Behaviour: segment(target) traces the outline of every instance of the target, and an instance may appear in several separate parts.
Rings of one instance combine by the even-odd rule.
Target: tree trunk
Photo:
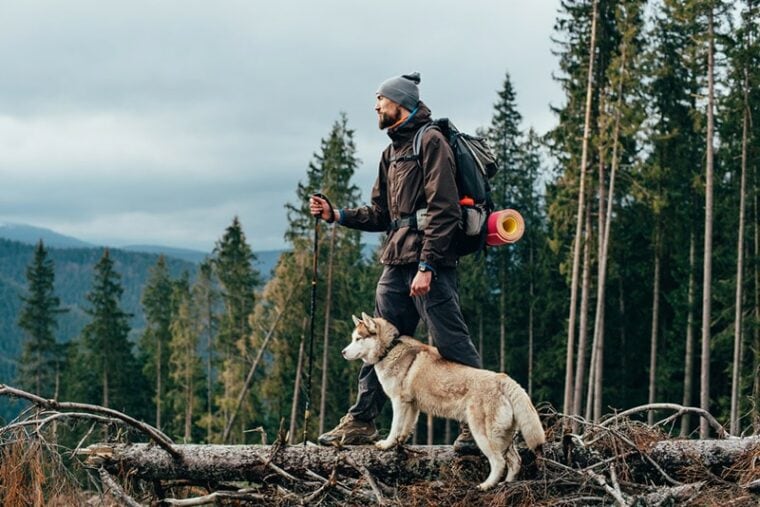
[[[575,376],[575,383],[573,395],[573,415],[580,415],[583,408],[583,400],[582,393],[585,380],[585,370],[587,350],[588,326],[588,315],[591,269],[591,240],[592,236],[591,225],[591,213],[590,206],[587,206],[585,216],[585,237],[583,253],[583,264],[578,342],[578,347],[576,359]],[[577,431],[577,423],[573,424],[574,431]],[[588,397],[586,407],[590,407]]]
[[[103,391],[102,396],[102,406],[109,409],[109,388],[108,371],[105,365],[105,360],[102,374]]]
[[[323,347],[322,370],[320,394],[320,412],[318,426],[318,432],[320,435],[324,433],[326,407],[329,360],[329,339],[331,319],[332,294],[333,276],[333,261],[335,250],[335,245],[337,234],[337,225],[333,225],[331,234],[328,258],[328,268],[326,284],[325,315],[323,338]]]
[[[207,353],[206,364],[207,374],[206,383],[207,403],[206,410],[207,414],[206,431],[207,434],[206,441],[211,442],[213,416],[213,383],[212,374],[213,344],[213,321],[211,304],[208,304],[208,312],[206,315],[208,328],[207,335]]]
[[[162,343],[157,333],[156,338],[157,353],[156,351],[156,425],[155,423],[156,428],[161,429],[161,417],[162,389],[161,363],[162,357]]]
[[[128,472],[132,476],[145,480],[182,480],[197,481],[204,484],[222,481],[244,481],[259,482],[274,473],[270,463],[292,475],[309,470],[327,478],[337,466],[339,473],[356,473],[341,457],[350,458],[354,463],[367,468],[372,475],[384,481],[407,483],[448,478],[453,466],[465,467],[484,477],[488,470],[487,460],[482,455],[462,457],[454,453],[451,446],[406,446],[404,450],[377,451],[373,446],[349,446],[342,449],[320,446],[288,446],[280,447],[256,445],[178,445],[174,447],[182,454],[182,460],[176,460],[159,447],[147,444],[124,444],[103,443],[91,445],[80,453],[87,455],[87,465],[102,466],[113,474]],[[673,474],[684,468],[702,465],[719,473],[757,449],[760,442],[758,436],[740,439],[720,440],[665,440],[653,444],[646,454],[665,472]],[[590,447],[575,447],[570,449],[567,461],[561,442],[544,446],[544,457],[577,468],[582,468],[602,462],[607,456]],[[654,478],[663,476],[649,461],[633,455],[625,459],[633,475],[645,473]],[[534,479],[537,475],[533,453],[521,447],[519,451],[523,463],[521,477]]]
[[[654,248],[654,271],[652,299],[652,314],[651,319],[650,342],[649,385],[648,383],[648,403],[651,404],[655,403],[656,395],[656,388],[658,343],[660,295],[661,269],[661,241],[662,243],[661,223],[659,217],[657,217]],[[648,425],[654,425],[654,411],[648,411]]]
[[[532,398],[533,386],[534,347],[534,313],[535,299],[534,276],[534,256],[532,236],[529,239],[529,299],[528,332],[528,395]]]
[[[482,361],[483,355],[484,339],[484,316],[481,308],[478,312],[478,349],[479,355]]]
[[[192,428],[193,406],[194,397],[193,392],[192,366],[188,363],[187,370],[185,381],[186,381],[185,407],[184,430],[184,442],[188,442],[192,441]],[[192,357],[190,354],[187,359]]]
[[[685,350],[683,400],[683,406],[691,406],[692,400],[694,369],[694,316],[696,293],[696,237],[693,229],[690,234],[689,265],[689,281],[688,289],[686,339]],[[684,437],[688,435],[690,423],[690,415],[687,413],[682,416],[680,436]]]
[[[601,218],[601,211],[604,207],[604,198],[600,191],[600,228],[599,271],[597,285],[597,296],[592,350],[595,357],[595,362],[589,366],[594,369],[594,393],[592,397],[594,402],[593,418],[594,422],[601,418],[604,355],[605,325],[606,280],[610,238],[612,211],[616,178],[619,162],[618,152],[619,148],[620,127],[622,112],[626,62],[627,48],[624,44],[621,51],[620,80],[617,92],[618,94],[614,119],[612,156],[609,188],[603,222]],[[603,178],[600,178],[600,188],[603,184]]]
[[[573,247],[573,259],[571,281],[571,292],[568,325],[568,337],[567,341],[565,383],[563,409],[564,413],[570,414],[574,406],[573,393],[574,389],[573,361],[574,357],[577,302],[583,221],[585,206],[585,191],[586,170],[590,138],[591,116],[591,110],[593,91],[594,63],[596,42],[598,1],[594,0],[593,5],[591,35],[589,47],[589,59],[585,107],[584,130],[583,135],[581,161],[579,171],[579,181],[578,204],[576,216],[576,228]]]
[[[293,396],[292,400],[289,427],[289,443],[292,444],[296,442],[296,431],[297,417],[302,375],[305,344],[305,338],[306,328],[308,324],[308,318],[304,316],[301,335],[300,339],[298,356],[296,368],[296,374],[294,382]]]
[[[714,170],[713,161],[714,113],[714,44],[713,7],[710,6],[708,14],[708,66],[707,70],[708,78],[706,156],[705,199],[705,226],[704,249],[703,278],[701,362],[700,391],[700,408],[708,412],[710,411],[710,381],[711,299],[712,259],[713,214],[713,174]],[[709,427],[705,421],[700,420],[700,437],[704,439],[709,437]]]
[[[742,340],[743,295],[744,245],[745,211],[748,133],[749,129],[749,75],[746,62],[743,71],[744,75],[743,92],[744,99],[743,108],[743,120],[739,206],[739,223],[737,245],[737,257],[736,280],[734,335],[730,420],[730,433],[739,434],[739,399],[741,388]]]
[[[507,291],[506,283],[507,269],[505,265],[506,263],[504,259],[505,252],[502,252],[499,263],[500,263],[500,280],[499,321],[499,334],[500,338],[499,345],[499,372],[506,372],[506,326],[506,289]]]
[[[755,218],[754,223],[754,254],[756,260],[754,270],[754,286],[755,290],[754,303],[755,326],[754,327],[754,357],[753,368],[754,372],[753,395],[754,400],[760,400],[760,262],[756,261],[760,258],[760,188],[758,185],[758,169],[756,166],[754,178],[754,214]],[[760,403],[753,403],[752,416],[754,430],[755,434],[760,434]]]

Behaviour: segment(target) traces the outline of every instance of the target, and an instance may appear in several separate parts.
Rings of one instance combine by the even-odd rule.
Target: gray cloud
[[[303,178],[309,161],[340,112],[347,112],[362,163],[355,180],[366,196],[374,179],[377,157],[387,138],[377,128],[372,108],[377,84],[390,75],[416,70],[422,73],[421,95],[436,115],[452,117],[462,129],[473,130],[490,122],[492,106],[507,70],[512,75],[525,125],[544,131],[552,124],[547,104],[558,101],[559,91],[551,76],[555,63],[549,38],[558,2],[521,0],[417,1],[388,0],[380,4],[344,0],[263,2],[231,1],[102,2],[75,0],[64,2],[30,1],[5,3],[0,21],[0,56],[4,77],[0,92],[0,220],[43,225],[88,241],[120,244],[149,242],[209,250],[236,213],[240,216],[254,250],[282,247],[285,224],[284,202],[294,200],[296,183]]]

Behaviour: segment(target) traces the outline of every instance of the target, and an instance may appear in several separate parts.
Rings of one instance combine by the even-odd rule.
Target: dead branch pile
[[[18,420],[0,429],[0,505],[48,504],[191,505],[393,505],[416,506],[445,505],[675,505],[756,506],[760,501],[760,437],[730,438],[710,414],[675,405],[648,406],[636,410],[668,410],[675,413],[652,427],[628,418],[636,412],[618,414],[598,424],[574,421],[581,431],[573,435],[568,429],[572,420],[550,410],[542,410],[548,439],[541,458],[521,449],[523,467],[517,481],[481,493],[473,487],[488,474],[488,464],[483,456],[458,456],[447,446],[409,446],[383,453],[371,447],[328,448],[309,445],[290,446],[282,429],[272,446],[177,445],[159,431],[120,414],[73,404],[54,403],[0,384],[0,393],[25,399],[33,404]],[[711,440],[670,439],[667,425],[688,410],[708,419],[717,434],[726,438]],[[55,425],[69,425],[84,420],[90,428],[74,447],[64,447],[56,441]],[[122,428],[104,440],[103,426]],[[137,443],[139,434],[151,443]]]

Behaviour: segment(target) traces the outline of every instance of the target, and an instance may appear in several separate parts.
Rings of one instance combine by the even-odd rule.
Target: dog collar
[[[402,342],[400,338],[397,334],[394,338],[384,352],[377,361],[378,363],[382,361],[396,345],[397,345]]]

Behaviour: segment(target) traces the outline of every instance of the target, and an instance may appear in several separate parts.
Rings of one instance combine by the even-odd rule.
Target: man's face
[[[403,114],[404,110],[401,106],[389,99],[381,95],[378,94],[375,106],[375,110],[378,116],[378,123],[380,130],[385,129],[393,125],[400,120]]]

